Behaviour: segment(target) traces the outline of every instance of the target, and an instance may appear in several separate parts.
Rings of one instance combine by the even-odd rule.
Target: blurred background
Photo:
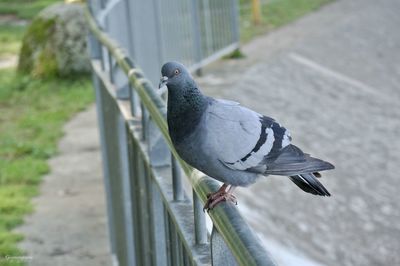
[[[117,40],[155,85],[158,80],[161,63],[170,60],[182,61],[200,76],[195,77],[204,93],[216,97],[234,100],[261,113],[275,118],[291,131],[295,143],[305,151],[335,164],[336,169],[325,174],[321,180],[333,196],[329,198],[320,198],[304,193],[287,179],[272,176],[261,180],[254,186],[237,189],[238,208],[280,265],[400,265],[400,199],[396,190],[400,185],[396,171],[400,158],[400,142],[396,139],[400,132],[400,33],[398,29],[400,2],[396,0],[375,1],[371,0],[241,0],[236,7],[229,1],[198,1],[199,17],[192,13],[192,1],[131,1],[127,8],[113,1],[90,1],[92,12],[97,14],[104,30]],[[101,177],[101,164],[86,37],[88,30],[81,1],[25,0],[0,0],[0,265],[110,265],[104,195]],[[132,35],[124,33],[128,24]],[[119,97],[126,97],[126,91],[120,91]]]

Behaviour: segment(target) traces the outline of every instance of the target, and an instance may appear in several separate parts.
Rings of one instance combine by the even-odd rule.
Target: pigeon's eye
[[[174,74],[177,75],[180,73],[179,69],[175,69]]]

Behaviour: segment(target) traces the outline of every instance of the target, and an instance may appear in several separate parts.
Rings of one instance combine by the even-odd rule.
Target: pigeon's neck
[[[200,122],[202,115],[207,107],[208,103],[207,98],[197,89],[195,85],[193,86],[189,86],[184,89],[180,89],[169,88],[168,97],[168,126],[172,141],[176,144],[180,143],[182,141],[194,131]]]

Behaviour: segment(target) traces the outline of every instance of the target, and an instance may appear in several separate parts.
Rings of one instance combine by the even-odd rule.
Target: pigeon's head
[[[187,70],[183,64],[176,62],[168,62],[163,65],[161,71],[162,77],[159,84],[159,88],[160,88],[167,85],[168,89],[183,88],[188,85],[194,84],[194,81],[191,75],[188,70]]]

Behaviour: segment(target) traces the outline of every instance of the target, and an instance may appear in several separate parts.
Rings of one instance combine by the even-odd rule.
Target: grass
[[[36,14],[41,10],[49,5],[57,2],[61,2],[61,0],[0,0],[0,14],[14,15],[20,19],[24,19],[29,20],[33,19]]]
[[[262,20],[260,25],[254,25],[252,21],[251,0],[240,0],[240,22],[241,42],[247,42],[256,36],[260,35],[293,21],[310,12],[319,8],[323,5],[332,1],[333,0],[269,0],[265,3],[261,5]]]
[[[11,17],[9,21],[4,24],[0,24],[0,42],[1,46],[0,53],[0,59],[8,57],[19,52],[21,45],[21,40],[24,33],[27,27],[23,25],[13,25],[13,21],[28,20],[32,20],[39,11],[51,4],[58,2],[62,2],[62,0],[0,0],[0,16],[6,16]]]
[[[16,256],[21,255],[21,251],[17,248],[17,242],[21,240],[23,236],[10,232],[12,228],[22,223],[24,215],[32,211],[30,199],[38,193],[38,186],[43,175],[49,171],[47,160],[57,152],[56,145],[62,134],[62,126],[73,114],[83,109],[94,100],[90,80],[86,77],[78,77],[74,79],[64,80],[57,79],[45,80],[34,79],[16,74],[12,68],[6,70],[0,70],[0,197],[0,265],[17,265],[18,261],[8,261],[3,258],[7,256]]]
[[[25,26],[11,25],[0,25],[0,42],[1,46],[0,53],[0,58],[2,58],[6,57],[10,55],[16,54],[19,52],[21,45],[21,40],[23,35],[25,31]]]

